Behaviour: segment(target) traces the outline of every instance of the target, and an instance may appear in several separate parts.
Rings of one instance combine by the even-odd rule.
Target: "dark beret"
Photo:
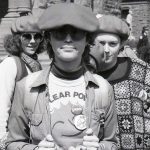
[[[98,18],[99,23],[99,27],[98,32],[103,33],[109,33],[118,34],[116,35],[120,36],[121,40],[127,40],[129,36],[129,28],[126,22],[119,18],[115,16],[111,15],[103,15],[103,16]]]
[[[52,30],[52,29],[61,27],[65,25],[69,25],[82,30],[89,32],[93,32],[97,30],[98,26],[98,22],[96,17],[90,8],[72,3],[58,3],[60,4],[55,4],[50,7],[47,8],[40,18],[38,24],[40,29],[45,30]]]
[[[27,16],[23,16],[16,19],[12,24],[11,29],[12,33],[16,33],[31,32],[41,32],[41,31],[38,26],[37,24],[38,18],[33,16],[34,15],[29,15]]]

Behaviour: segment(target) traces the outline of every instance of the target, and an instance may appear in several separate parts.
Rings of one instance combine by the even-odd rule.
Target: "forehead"
[[[95,39],[98,40],[111,41],[120,41],[120,37],[118,35],[111,33],[99,33],[96,37]]]

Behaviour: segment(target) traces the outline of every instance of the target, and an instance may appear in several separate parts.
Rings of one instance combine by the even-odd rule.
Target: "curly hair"
[[[20,38],[21,34],[19,33],[11,35],[9,35],[5,36],[4,41],[4,47],[7,52],[11,55],[20,56],[20,55],[23,50],[21,46],[21,43]],[[46,50],[45,47],[46,49],[46,44],[44,38],[43,39],[41,43],[40,43],[38,48],[36,52],[36,54],[42,53],[42,52]]]

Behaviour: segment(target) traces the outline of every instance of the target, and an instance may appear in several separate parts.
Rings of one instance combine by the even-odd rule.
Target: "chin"
[[[79,58],[77,57],[79,56],[73,55],[66,55],[68,54],[65,55],[59,58],[62,59],[64,61],[70,61],[68,62],[73,61]]]
[[[28,52],[25,52],[26,54],[30,56],[30,55],[34,55],[36,53],[34,52],[30,52],[32,51]]]
[[[63,58],[60,60],[63,60],[65,62],[71,62],[77,59],[73,58]]]

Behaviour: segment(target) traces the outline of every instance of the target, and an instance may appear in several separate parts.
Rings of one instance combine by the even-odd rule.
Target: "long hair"
[[[18,56],[20,56],[21,52],[23,52],[23,50],[21,46],[21,43],[20,38],[21,34],[19,33],[15,34],[13,34],[5,36],[4,41],[4,46],[5,50],[9,53],[7,54]],[[44,51],[45,51],[46,45],[44,38],[43,39],[43,40],[39,45],[38,49],[36,50],[36,54],[38,54]]]

